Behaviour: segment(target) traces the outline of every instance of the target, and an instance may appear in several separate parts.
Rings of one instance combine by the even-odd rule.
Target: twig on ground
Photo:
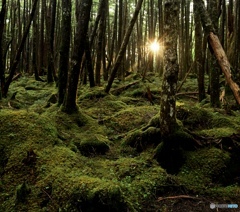
[[[157,201],[159,202],[163,200],[170,199],[183,199],[181,198],[186,199],[199,199],[201,198],[186,195],[178,195],[180,196],[175,196],[163,197],[159,197]]]

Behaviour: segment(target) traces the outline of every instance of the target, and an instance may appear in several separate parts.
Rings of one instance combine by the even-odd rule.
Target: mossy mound
[[[92,212],[97,211],[127,211],[127,207],[122,195],[121,189],[118,184],[111,181],[87,176],[78,176],[74,177],[67,174],[63,175],[61,172],[61,181],[56,180],[51,184],[52,190],[52,198],[54,198],[59,204],[57,208],[53,203],[52,207],[59,211],[88,211]]]
[[[121,133],[125,133],[136,128],[137,127],[142,126],[148,122],[158,111],[158,107],[152,107],[140,106],[138,107],[129,107],[116,113],[112,116],[105,120],[105,122],[104,122],[107,127],[112,129],[116,132]]]
[[[224,110],[215,111],[215,110],[207,108],[202,108],[197,105],[198,106],[188,107],[184,106],[179,106],[177,110],[177,116],[184,126],[190,130],[195,132],[200,135],[216,137],[217,138],[225,136],[229,136],[234,133],[237,133],[239,129],[239,124],[240,124],[238,116],[239,116],[239,112],[235,112],[235,115],[230,116],[225,114],[224,115]]]
[[[104,126],[98,125],[92,119],[88,117],[84,125],[78,123],[81,118],[81,114],[77,114],[67,115],[61,112],[57,106],[53,105],[40,115],[36,113],[22,110],[17,111],[9,110],[1,110],[1,123],[0,128],[3,133],[1,143],[6,146],[2,149],[7,156],[6,160],[2,158],[4,165],[4,172],[1,179],[0,188],[2,192],[0,199],[1,204],[0,211],[27,211],[30,207],[32,211],[50,210],[53,211],[76,211],[88,209],[94,211],[99,209],[114,211],[129,211],[140,210],[144,201],[148,201],[155,196],[157,192],[168,176],[164,170],[151,160],[149,156],[143,155],[133,159],[131,155],[127,158],[121,158],[117,159],[119,155],[112,160],[97,157],[91,158],[87,158],[81,155],[79,150],[73,147],[74,141],[79,140],[80,146],[85,148],[87,143],[88,148],[83,151],[92,154],[92,144],[88,146],[89,140],[89,133],[95,132],[91,137],[98,137],[98,141],[102,142],[100,146],[102,152],[102,144],[104,143],[104,152],[109,149],[110,143],[104,134],[97,134],[96,132],[102,132]],[[28,191],[24,197],[24,204],[20,200],[16,205],[17,193],[25,182],[28,186]]]
[[[53,86],[51,86],[45,82],[37,81],[32,77],[26,78],[28,77],[22,77],[17,81],[12,84],[11,83],[10,89],[9,98],[12,98],[14,94],[14,99],[12,99],[12,102],[13,108],[20,109],[26,109],[26,108],[30,109],[31,106],[36,107],[43,107],[46,103],[47,99],[52,95],[52,93],[56,91],[56,88]]]
[[[78,100],[81,101],[85,99],[94,100],[99,100],[100,98],[104,98],[107,94],[104,90],[104,88],[102,87],[93,87],[95,88],[91,88],[90,90],[85,88],[81,91],[78,92],[80,92],[80,96],[79,96]]]
[[[109,149],[109,143],[110,143],[108,139],[101,135],[95,134],[94,135],[88,136],[86,135],[85,139],[79,142],[75,142],[75,144],[81,153],[82,154],[86,156],[94,155],[99,154],[105,154]]]
[[[128,145],[137,149],[137,151],[141,151],[145,150],[148,146],[155,145],[155,146],[161,141],[161,137],[160,128],[150,127],[145,130],[136,130],[127,134],[128,135],[124,138],[123,145]]]
[[[227,166],[230,160],[230,155],[226,152],[213,147],[211,148],[206,148],[198,150],[194,152],[186,152],[186,161],[180,171],[178,175],[179,179],[182,183],[186,185],[194,191],[199,192],[205,192],[201,190],[211,188],[215,184],[221,184],[221,182],[225,180],[223,176],[226,176]]]
[[[183,122],[184,126],[191,130],[198,129],[211,128],[212,124],[212,117],[213,119],[212,113],[207,110],[197,106],[193,107],[192,107],[181,106],[177,108],[177,118]]]

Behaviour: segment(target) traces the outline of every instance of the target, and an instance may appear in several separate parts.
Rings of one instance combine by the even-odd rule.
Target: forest
[[[53,212],[138,211],[146,212],[195,211],[239,211],[240,199],[240,38],[240,0],[59,0],[0,0],[0,212],[40,212],[49,211]]]

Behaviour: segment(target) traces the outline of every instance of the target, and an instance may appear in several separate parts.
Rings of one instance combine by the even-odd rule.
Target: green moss
[[[139,151],[142,151],[153,144],[156,145],[161,141],[161,137],[160,128],[150,127],[145,130],[136,130],[132,132],[128,133],[124,140],[122,144],[124,145],[128,145],[135,148]]]
[[[104,138],[104,136],[96,134],[90,136],[85,138],[85,140],[83,140],[79,143],[76,142],[75,144],[82,154],[86,156],[100,154],[104,154],[109,150],[109,146],[108,143],[109,143],[108,139]]]
[[[106,118],[105,125],[109,128],[111,128],[116,131],[120,133],[127,132],[145,124],[151,119],[151,117],[157,113],[158,109],[155,107],[139,106],[141,107],[129,107],[116,113],[111,117],[107,119]]]
[[[199,191],[203,189],[203,188],[207,188],[211,187],[215,183],[220,183],[222,179],[220,178],[224,177],[224,172],[230,160],[230,157],[228,153],[218,149],[214,148],[206,148],[193,152],[188,152],[186,162],[182,168],[178,175],[180,180],[184,185],[190,189],[195,191]]]
[[[233,185],[229,186],[223,187],[220,186],[212,188],[208,188],[205,193],[210,196],[214,198],[222,198],[226,201],[229,201],[236,204],[236,200],[237,202],[239,199],[240,191],[240,187],[237,185]]]
[[[178,108],[177,117],[183,122],[184,126],[185,126],[192,130],[194,129],[198,129],[209,128],[212,126],[212,117],[213,119],[212,113],[207,110],[197,106],[188,108],[186,106],[182,106]]]
[[[198,131],[198,134],[204,136],[216,137],[217,138],[226,137],[232,135],[233,133],[237,133],[237,130],[233,128],[225,127],[221,127],[223,128],[217,128],[209,129]]]
[[[17,185],[16,192],[16,203],[21,203],[25,202],[27,197],[31,191],[31,190],[25,181],[24,183],[18,186]]]
[[[229,153],[215,148],[200,149],[190,153],[188,148],[196,144],[190,135],[183,130],[184,127],[188,128],[198,135],[211,136],[218,138],[236,133],[240,125],[239,112],[235,111],[232,116],[227,116],[220,110],[216,111],[207,107],[203,109],[194,101],[188,101],[184,100],[182,104],[178,104],[178,127],[174,134],[170,135],[165,142],[172,145],[183,158],[183,162],[179,168],[179,172],[174,176],[169,175],[153,158],[154,153],[161,152],[164,146],[159,131],[159,105],[149,107],[149,103],[141,98],[144,93],[145,84],[141,82],[125,91],[120,96],[104,95],[102,87],[90,89],[86,86],[82,86],[78,91],[79,99],[78,104],[79,112],[69,115],[60,111],[58,106],[52,102],[48,107],[44,107],[52,94],[56,92],[56,87],[52,84],[37,82],[32,78],[22,78],[11,84],[9,97],[17,91],[15,100],[5,99],[0,100],[0,173],[2,172],[0,184],[0,211],[60,211],[145,211],[154,205],[157,196],[162,195],[175,195],[179,188],[184,188],[186,192],[231,200],[240,196],[238,186],[230,185],[236,182],[235,178],[238,174],[237,163],[233,171],[229,170],[229,166],[236,161],[237,153],[231,154],[231,160]],[[16,204],[16,188],[20,189],[25,181],[32,190],[25,197],[25,204]],[[37,155],[33,164],[25,163],[27,152],[32,150]],[[151,91],[158,96],[159,79],[148,76],[151,81],[158,80],[156,84],[151,83]],[[168,153],[170,163],[169,167],[179,162],[174,151]],[[14,107],[9,109],[8,101]],[[161,142],[155,152],[154,147]],[[228,176],[232,177],[230,183]],[[138,98],[134,98],[135,94]],[[19,110],[15,108],[23,108]]]
[[[93,87],[95,88],[91,88],[89,92],[89,90],[84,92],[79,96],[78,100],[80,101],[84,99],[90,99],[90,100],[102,98],[106,96],[108,94],[106,93],[105,93],[103,88],[101,87]]]

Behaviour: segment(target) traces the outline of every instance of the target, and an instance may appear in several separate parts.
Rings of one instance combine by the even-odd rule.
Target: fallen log
[[[136,80],[138,81],[135,81],[126,85],[124,85],[120,87],[113,90],[112,91],[111,93],[114,95],[118,95],[117,96],[121,94],[121,93],[129,88],[134,85],[140,82],[140,80]]]

